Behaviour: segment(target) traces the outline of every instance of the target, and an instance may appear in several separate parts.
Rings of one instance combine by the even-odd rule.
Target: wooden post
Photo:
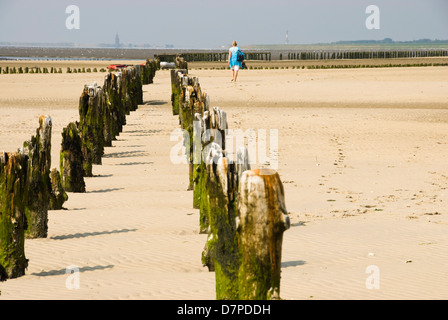
[[[121,96],[119,94],[119,84],[121,76],[121,73],[108,73],[105,78],[103,89],[104,99],[105,114],[104,115],[105,118],[104,123],[104,130],[105,146],[112,146],[112,142],[118,136],[122,129],[122,116],[121,112],[122,108]]]
[[[115,138],[115,131],[113,132],[115,128],[114,123],[115,123],[114,116],[114,107],[112,104],[114,98],[116,94],[113,91],[115,78],[113,78],[110,72],[105,78],[103,88],[103,127],[104,147],[112,147],[112,142]]]
[[[84,177],[93,177],[92,166],[94,164],[101,165],[104,152],[104,119],[103,96],[103,89],[94,83],[91,85],[85,85],[79,101],[79,115],[80,119],[79,126],[82,141],[83,163]]]
[[[195,135],[192,142],[194,147],[201,150],[193,150],[193,157],[198,156],[202,158],[202,150],[207,147],[208,144],[212,142],[219,144],[222,149],[225,149],[225,131],[228,127],[226,113],[218,108],[215,107],[210,110],[204,111],[208,106],[209,103],[207,94],[200,94],[198,91],[197,96],[202,98],[199,100],[200,106],[196,111],[201,111],[201,113],[195,113],[195,127],[193,131]],[[202,159],[193,159],[193,161],[196,160],[193,167],[193,207],[199,209],[201,205],[201,193],[202,186],[201,181],[205,168],[202,164]],[[205,231],[204,226],[201,222],[201,232]],[[200,221],[205,222],[202,217]]]
[[[235,173],[235,165],[228,163],[226,158],[223,156],[221,148],[218,144],[212,142],[206,161],[206,170],[203,193],[204,203],[204,209],[208,214],[210,230],[209,236],[202,257],[203,264],[209,266],[210,271],[215,271],[216,295],[216,300],[233,300],[238,299],[238,273],[240,260],[238,254],[238,244],[236,234],[236,199],[234,196],[237,186],[233,177]]]
[[[157,70],[158,69],[156,60],[154,60],[146,59],[146,64],[141,67],[143,67],[141,71],[142,77],[142,85],[152,84]]]
[[[36,132],[36,136],[33,136],[30,141],[24,142],[24,152],[29,158],[28,173],[29,197],[26,203],[26,211],[27,225],[26,236],[29,238],[46,238],[48,231],[48,209],[50,200],[51,190],[50,172],[51,164],[51,141],[52,121],[50,116],[41,116],[39,119],[39,127]]]
[[[128,84],[128,90],[126,93],[126,99],[129,97],[131,106],[129,111],[136,111],[138,108],[138,106],[143,104],[143,91],[141,77],[141,70],[138,65],[133,67],[126,68],[126,72]]]
[[[71,122],[67,127],[63,129],[62,136],[62,143],[60,157],[60,169],[62,184],[63,188],[68,192],[82,193],[85,192],[85,188],[83,164],[82,142],[78,132],[77,124]]]
[[[189,135],[189,141],[185,141],[186,151],[189,156],[189,185],[188,190],[194,190],[194,180],[195,172],[194,174],[195,167],[193,161],[194,154],[193,151],[194,146],[193,142],[194,132],[194,127],[193,129],[196,114],[203,115],[204,109],[208,103],[207,95],[202,94],[198,78],[194,77],[189,77],[184,75],[180,77],[182,88],[179,98],[180,103],[179,114],[180,123],[183,130],[187,131]]]
[[[50,174],[50,178],[51,182],[52,190],[50,197],[49,210],[59,210],[63,209],[63,204],[68,200],[68,196],[64,189],[62,185],[61,176],[58,170],[54,169],[53,169]]]
[[[238,275],[241,261],[239,254],[236,224],[238,193],[238,186],[240,178],[239,168],[250,168],[248,160],[246,148],[241,148],[238,152],[237,158],[245,163],[231,163],[225,156],[219,144],[212,142],[206,148],[205,171],[202,176],[201,185],[201,214],[206,216],[208,224],[207,228],[209,235],[203,251],[202,258],[203,265],[208,267],[209,271],[215,271],[216,293],[216,299],[220,300],[239,299]]]
[[[181,69],[186,70],[185,74],[188,74],[188,64],[184,59],[184,58],[178,55],[175,60],[175,69]]]
[[[2,153],[0,156],[0,281],[23,276],[28,265],[28,261],[25,256],[25,249],[24,245],[25,239],[25,231],[26,219],[25,215],[28,187],[28,156],[17,153]]]
[[[193,114],[194,106],[195,94],[193,86],[187,86],[185,89],[184,102],[182,106],[182,110],[181,115],[182,117],[181,122],[184,130],[186,130],[189,134],[189,141],[186,142],[187,147],[188,146],[186,151],[189,156],[190,161],[189,164],[189,183],[188,190],[193,190],[193,165],[192,161],[193,155],[193,126],[194,112]]]
[[[172,109],[173,115],[179,115],[180,103],[180,95],[182,90],[181,85],[181,78],[180,80],[181,75],[186,74],[189,72],[185,69],[172,69],[171,71],[170,69],[171,75],[171,81],[172,95],[171,99],[172,103]]]
[[[239,300],[254,300],[279,299],[280,289],[281,252],[282,246],[283,232],[289,228],[290,223],[285,204],[284,191],[279,175],[275,171],[268,169],[246,170],[242,175],[239,187],[238,215],[237,224],[239,248],[241,262],[238,276]]]

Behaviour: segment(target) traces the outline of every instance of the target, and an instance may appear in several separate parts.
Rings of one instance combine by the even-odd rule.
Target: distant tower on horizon
[[[285,43],[288,44],[289,44],[289,38],[288,29],[286,32],[286,36]]]
[[[115,39],[115,47],[118,48],[120,47],[120,39],[118,34],[117,32]]]

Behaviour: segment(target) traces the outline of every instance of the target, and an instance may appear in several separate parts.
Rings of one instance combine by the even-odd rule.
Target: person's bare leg
[[[237,81],[238,73],[239,70],[237,70],[234,72],[233,81],[236,82]]]

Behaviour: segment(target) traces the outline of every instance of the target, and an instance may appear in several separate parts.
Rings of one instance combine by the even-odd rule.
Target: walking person
[[[229,62],[229,66],[232,71],[232,82],[236,82],[237,81],[238,73],[239,69],[242,68],[242,62],[238,60],[238,53],[240,49],[237,45],[237,41],[233,41],[232,46],[229,50],[229,59],[228,57]]]

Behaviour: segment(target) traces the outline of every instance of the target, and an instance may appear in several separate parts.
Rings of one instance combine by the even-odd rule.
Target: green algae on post
[[[79,136],[77,124],[72,122],[67,127],[63,129],[62,136],[62,142],[60,156],[60,170],[62,185],[64,189],[68,192],[82,193],[85,192],[85,188],[83,164],[82,143],[80,136]]]
[[[238,273],[240,261],[238,255],[238,244],[236,234],[236,220],[235,199],[229,190],[235,190],[235,186],[229,185],[234,181],[231,177],[235,170],[235,166],[228,164],[226,158],[223,156],[221,148],[218,144],[212,142],[206,161],[206,170],[203,193],[205,199],[202,208],[207,214],[209,221],[209,228],[210,232],[203,255],[203,264],[209,263],[215,272],[216,294],[216,300],[233,300],[238,299]]]
[[[92,167],[93,164],[101,165],[104,152],[104,118],[103,95],[103,89],[94,83],[91,85],[85,85],[79,101],[79,112],[80,120],[79,125],[82,142],[83,162],[84,176],[89,177],[93,176]]]
[[[28,175],[29,196],[27,199],[25,212],[27,220],[26,238],[46,238],[48,231],[48,210],[51,192],[50,170],[51,164],[51,143],[52,121],[51,117],[42,115],[39,119],[39,127],[36,132],[36,136],[33,136],[30,141],[24,142],[24,153],[29,156]]]
[[[238,276],[240,300],[253,300],[280,299],[280,275],[283,232],[290,228],[290,221],[286,210],[283,185],[277,172],[268,169],[246,170],[242,175],[239,187],[238,216],[237,224],[239,251],[241,262]]]
[[[28,261],[25,256],[25,236],[26,222],[25,211],[28,194],[28,155],[17,153],[2,153],[0,156],[0,281],[2,281],[23,276],[28,265]]]
[[[63,204],[68,200],[68,196],[64,189],[62,185],[61,176],[58,170],[54,169],[53,169],[50,174],[50,178],[52,187],[52,191],[50,197],[49,210],[59,210],[63,209]]]

